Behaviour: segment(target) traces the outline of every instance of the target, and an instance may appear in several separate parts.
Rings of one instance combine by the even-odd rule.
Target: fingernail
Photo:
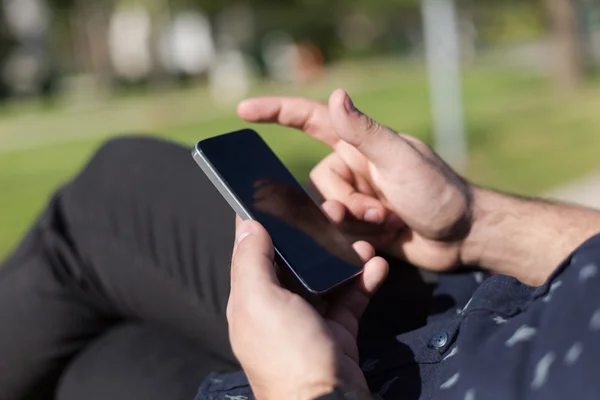
[[[240,229],[236,237],[236,244],[239,244],[246,238],[251,234],[251,232],[247,225],[243,225]]]
[[[346,109],[348,113],[352,114],[353,113],[357,113],[358,111],[350,97],[346,92],[346,95],[344,103]]]
[[[238,103],[237,108],[238,112],[244,108],[245,108],[246,103],[247,105],[247,100],[243,100]]]
[[[366,222],[375,223],[381,223],[383,217],[380,211],[376,209],[368,209],[365,213],[363,217]]]

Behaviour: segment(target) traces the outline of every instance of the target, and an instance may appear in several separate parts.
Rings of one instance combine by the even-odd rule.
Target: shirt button
[[[440,331],[436,333],[430,338],[428,346],[431,348],[436,349],[440,349],[444,347],[448,342],[449,340],[449,336],[447,332],[443,331]]]

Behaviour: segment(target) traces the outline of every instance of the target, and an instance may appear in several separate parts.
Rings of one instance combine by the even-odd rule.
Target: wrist
[[[473,221],[471,229],[461,248],[461,261],[463,265],[479,266],[493,273],[511,276],[528,285],[535,286],[543,284],[564,258],[582,242],[596,231],[600,225],[600,214],[589,210],[562,204],[507,195],[482,188],[473,188]]]
[[[496,266],[506,254],[499,250],[504,247],[501,238],[507,234],[506,230],[513,223],[518,223],[518,218],[510,212],[516,208],[508,203],[515,200],[505,195],[473,185],[472,190],[472,221],[471,228],[461,247],[460,254],[461,265],[477,266],[494,271]]]

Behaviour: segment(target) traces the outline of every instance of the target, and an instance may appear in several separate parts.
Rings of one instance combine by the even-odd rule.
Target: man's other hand
[[[311,181],[326,200],[322,208],[350,237],[367,241],[377,248],[406,259],[413,264],[436,271],[444,271],[461,264],[462,245],[470,230],[472,221],[472,187],[439,158],[431,148],[415,138],[398,133],[380,124],[356,109],[346,92],[337,89],[331,96],[328,105],[302,98],[269,97],[246,100],[238,108],[239,117],[251,122],[272,122],[302,130],[314,138],[330,146],[335,151],[319,163],[311,174]]]

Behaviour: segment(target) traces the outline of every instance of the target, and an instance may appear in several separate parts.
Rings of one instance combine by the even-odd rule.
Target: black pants
[[[44,212],[17,249],[0,270],[0,400],[27,399],[122,399],[169,400],[192,399],[203,378],[210,372],[240,369],[229,346],[225,313],[229,287],[229,263],[233,240],[234,214],[193,162],[187,149],[151,139],[126,138],[111,141],[100,149],[80,175],[57,192]],[[362,320],[359,341],[361,348],[376,346],[378,339],[391,332],[397,334],[423,325],[429,309],[430,290],[414,269],[396,267]]]

